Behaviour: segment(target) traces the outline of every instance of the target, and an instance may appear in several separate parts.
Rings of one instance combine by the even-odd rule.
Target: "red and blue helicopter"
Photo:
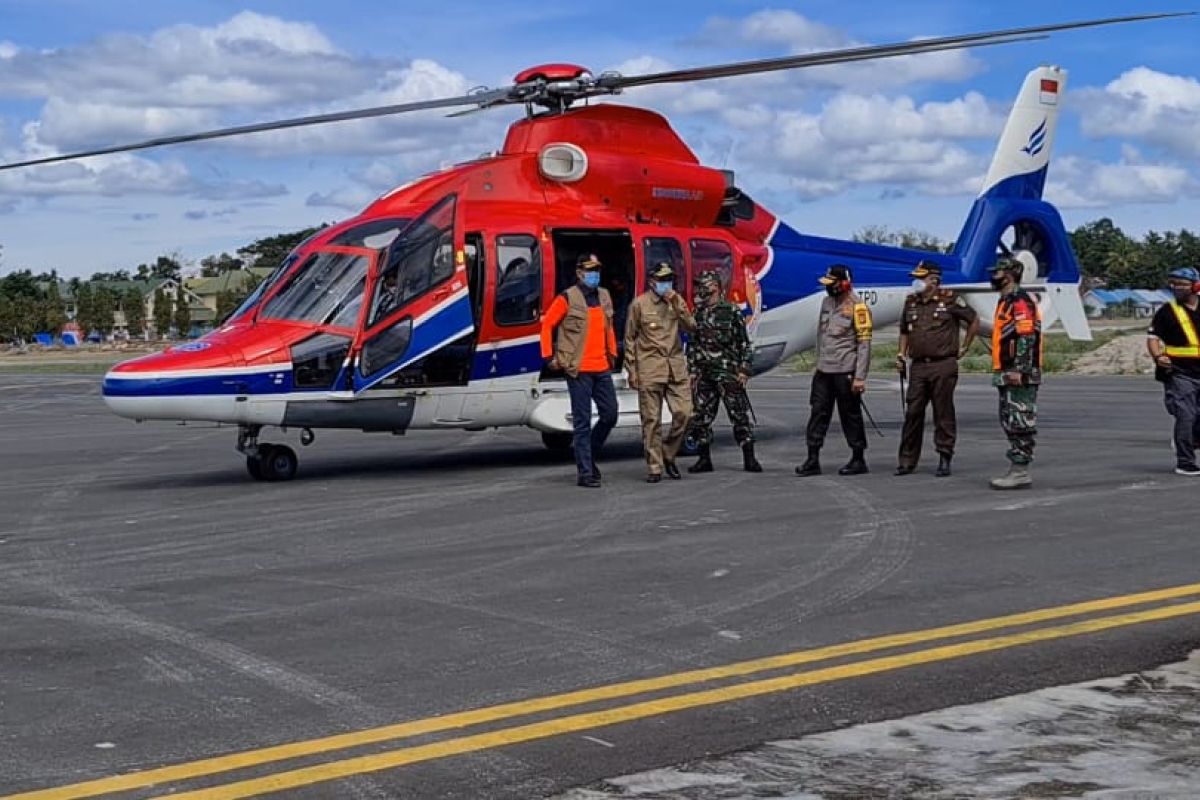
[[[255,479],[286,480],[295,476],[298,460],[293,447],[259,441],[265,427],[299,431],[304,446],[321,427],[399,433],[411,430],[526,426],[540,432],[549,448],[570,448],[570,406],[562,376],[546,372],[539,351],[540,317],[556,295],[574,282],[576,255],[595,252],[603,262],[602,283],[626,303],[643,283],[647,264],[673,263],[680,292],[691,300],[692,278],[708,269],[721,273],[727,295],[748,315],[755,373],[765,372],[813,345],[822,289],[816,280],[833,261],[851,266],[859,292],[881,326],[897,321],[916,260],[928,258],[942,265],[945,285],[960,289],[988,322],[996,299],[985,274],[999,253],[1010,253],[1026,264],[1026,283],[1039,294],[1048,326],[1058,320],[1073,338],[1091,338],[1078,290],[1080,272],[1058,211],[1042,198],[1066,80],[1064,69],[1040,66],[1025,76],[984,182],[951,253],[937,254],[805,235],[753,200],[729,171],[703,166],[662,115],[649,110],[591,100],[645,85],[694,81],[1028,40],[1061,30],[1174,16],[1142,15],[962,35],[643,75],[594,74],[575,64],[547,64],[522,71],[511,86],[455,97],[222,129],[0,166],[7,169],[172,144],[421,110],[459,107],[462,114],[511,104],[526,107],[497,154],[429,174],[386,193],[353,218],[321,230],[297,247],[220,327],[202,338],[116,365],[103,380],[103,399],[114,413],[135,420],[210,421],[238,426],[237,446]],[[619,380],[620,425],[637,426],[637,396]]]

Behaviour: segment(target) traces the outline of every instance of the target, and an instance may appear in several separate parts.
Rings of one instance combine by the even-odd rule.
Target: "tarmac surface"
[[[765,474],[744,474],[727,428],[718,431],[717,473],[647,486],[636,433],[619,432],[605,453],[603,490],[575,488],[573,466],[545,452],[533,431],[415,432],[402,436],[318,431],[292,483],[253,483],[234,449],[236,429],[128,422],[107,414],[92,377],[4,375],[0,388],[0,795],[57,800],[69,797],[521,798],[547,797],[601,780],[784,739],[1149,668],[1184,658],[1200,641],[1200,538],[1195,535],[1197,483],[1175,475],[1160,387],[1148,378],[1050,377],[1043,391],[1034,489],[1009,493],[990,492],[986,480],[1005,468],[993,388],[976,376],[965,377],[958,393],[960,438],[954,478],[936,479],[930,442],[918,475],[892,477],[901,413],[894,379],[873,380],[866,399],[885,436],[871,435],[870,475],[844,479],[833,474],[848,454],[835,421],[819,478],[795,478],[808,402],[805,378],[764,376],[752,384]],[[262,438],[296,445],[295,430]]]

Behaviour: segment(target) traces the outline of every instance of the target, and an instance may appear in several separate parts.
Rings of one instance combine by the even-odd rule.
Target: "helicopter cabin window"
[[[360,361],[360,373],[365,377],[369,377],[402,358],[408,350],[412,335],[413,321],[411,317],[405,317],[372,336],[363,346]]]
[[[658,263],[665,262],[669,263],[675,271],[674,287],[676,291],[685,297],[690,296],[690,283],[688,279],[688,272],[681,245],[676,239],[663,237],[647,237],[643,244],[644,266],[647,274],[651,274]]]
[[[303,341],[291,348],[294,386],[299,389],[318,388],[328,389],[332,387],[350,349],[351,341],[350,337],[327,334],[320,334]]]
[[[358,305],[361,301],[369,260],[364,255],[330,252],[318,252],[311,255],[288,277],[280,290],[265,304],[261,315],[266,318],[325,324],[332,324],[353,327],[357,317]]]
[[[510,326],[530,323],[539,319],[542,294],[542,264],[539,247],[535,237],[528,235],[503,235],[496,238],[497,268],[494,307],[494,317],[496,324]]]
[[[450,195],[400,232],[390,244],[383,269],[375,290],[375,298],[369,325],[373,325],[383,319],[388,313],[453,276],[455,269],[453,251],[454,234],[455,196]]]
[[[723,293],[727,293],[731,287],[732,277],[733,254],[729,244],[720,240],[698,239],[691,239],[690,244],[691,265],[693,273],[697,276],[706,271],[715,271],[719,273],[721,279]]]
[[[388,247],[408,224],[412,218],[398,217],[374,219],[351,227],[335,236],[329,243],[330,245],[381,249]]]

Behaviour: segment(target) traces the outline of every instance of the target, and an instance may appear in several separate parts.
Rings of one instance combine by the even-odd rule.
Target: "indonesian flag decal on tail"
[[[1040,82],[1040,102],[1047,105],[1057,105],[1059,85],[1058,80],[1042,78]]]

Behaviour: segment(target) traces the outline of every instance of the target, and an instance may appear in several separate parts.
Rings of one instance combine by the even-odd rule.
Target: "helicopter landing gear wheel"
[[[298,466],[298,457],[293,449],[285,445],[265,445],[259,447],[258,465],[263,479],[270,481],[289,481],[295,476]],[[253,476],[253,468],[250,468]]]

